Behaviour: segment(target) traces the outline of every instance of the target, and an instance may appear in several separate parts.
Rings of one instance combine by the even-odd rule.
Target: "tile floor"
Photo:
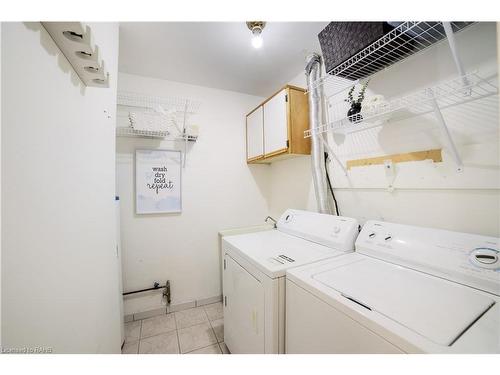
[[[168,314],[131,322],[125,323],[125,343],[121,354],[230,354],[224,342],[223,309],[221,302],[189,309]]]

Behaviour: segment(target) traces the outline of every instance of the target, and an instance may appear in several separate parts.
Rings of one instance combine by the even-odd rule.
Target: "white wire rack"
[[[184,141],[183,167],[186,165],[187,143],[196,141],[198,137],[189,133],[195,127],[189,126],[190,116],[197,113],[201,105],[199,101],[184,98],[174,97],[158,97],[129,92],[118,92],[117,98],[118,112],[117,116],[125,118],[128,126],[119,126],[116,130],[116,135],[120,137],[132,137],[155,138],[166,140],[179,141]]]
[[[348,134],[383,125],[387,120],[396,121],[436,111],[435,105],[442,109],[465,103],[492,95],[497,94],[498,90],[496,79],[485,80],[476,73],[470,73],[408,95],[387,100],[382,106],[376,107],[368,111],[363,111],[359,114],[348,116],[346,114],[349,108],[349,104],[343,101],[331,104],[329,110],[332,121],[304,132],[306,138],[315,134],[319,134],[330,131],[334,133]]]
[[[172,138],[172,140],[176,140],[185,141],[183,140],[192,141],[196,141],[198,137],[193,135],[181,136],[172,137],[169,131],[155,131],[141,130],[137,130],[131,127],[116,127],[116,135],[120,137],[133,137],[156,138],[163,139],[168,138]]]
[[[425,49],[440,41],[445,39],[455,32],[469,26],[472,22],[419,22],[411,21],[409,22],[403,22],[391,31],[331,70],[329,74],[319,79],[311,85],[310,89],[325,85],[336,84],[338,77],[343,77],[350,80],[356,80],[369,77],[375,73],[396,63],[407,57]]]
[[[123,106],[143,108],[155,110],[160,106],[165,110],[181,113],[194,114],[199,110],[201,103],[198,101],[184,98],[172,97],[161,97],[149,96],[131,92],[122,91],[117,94],[117,104]]]
[[[331,97],[336,95],[350,88],[354,85],[358,84],[360,81],[359,79],[353,80],[335,76],[326,76],[316,81],[311,84],[311,89],[309,89],[303,94],[308,94],[309,91],[315,88],[322,86],[323,91],[322,94],[324,95],[328,94],[327,97]]]
[[[168,138],[183,138],[187,132],[189,117],[197,112],[200,106],[200,102],[182,98],[165,98],[150,96],[128,92],[119,92],[117,97],[118,111],[118,116],[123,118],[126,117],[129,124],[135,131],[136,136],[141,136],[145,134],[149,136]]]

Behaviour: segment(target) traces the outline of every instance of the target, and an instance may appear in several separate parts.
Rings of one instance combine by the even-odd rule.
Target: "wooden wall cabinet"
[[[304,139],[304,131],[309,128],[308,109],[308,98],[303,88],[287,85],[248,114],[246,118],[246,131],[247,163],[269,163],[273,161],[300,155],[309,155],[311,147],[309,138]]]

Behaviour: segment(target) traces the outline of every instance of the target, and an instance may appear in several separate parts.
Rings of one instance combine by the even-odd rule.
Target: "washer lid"
[[[313,279],[330,288],[337,290],[345,297],[373,311],[377,312],[438,344],[449,346],[465,331],[487,310],[494,304],[493,300],[471,289],[428,275],[392,264],[369,258],[364,257],[353,262],[341,265],[335,268],[312,275]]]
[[[332,249],[328,247],[293,236],[281,232],[277,230],[264,231],[223,237],[223,243],[225,247],[229,246],[231,250],[241,257],[247,260],[262,272],[271,278],[283,277],[287,269],[329,258],[344,254],[345,252]]]

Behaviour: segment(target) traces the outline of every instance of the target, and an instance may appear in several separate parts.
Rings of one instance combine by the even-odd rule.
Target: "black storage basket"
[[[415,22],[414,27],[403,32],[398,32],[385,43],[376,53],[366,54],[363,58],[353,62],[344,67],[339,68],[343,63],[402,24],[404,22],[331,22],[318,36],[324,60],[326,73],[352,79],[361,79],[387,67],[411,54],[429,46],[445,37],[445,32],[441,22]],[[452,27],[455,32],[471,24],[471,22],[453,22]]]

